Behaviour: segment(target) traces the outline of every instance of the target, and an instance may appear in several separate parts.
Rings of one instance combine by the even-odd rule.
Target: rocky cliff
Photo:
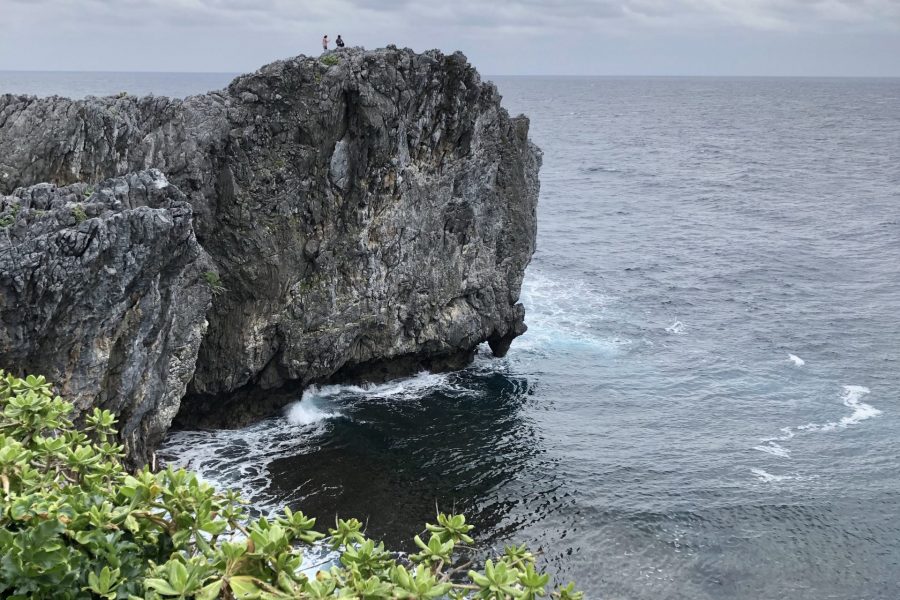
[[[345,50],[276,62],[234,80],[227,89],[184,99],[126,96],[77,100],[0,95],[0,194],[44,182],[67,188],[36,187],[17,191],[0,216],[9,235],[0,236],[1,364],[69,381],[83,406],[98,404],[136,415],[130,430],[158,436],[174,409],[186,378],[191,380],[180,406],[184,420],[236,421],[271,410],[298,389],[315,382],[380,378],[425,368],[451,368],[464,364],[482,341],[502,356],[524,326],[519,294],[524,270],[534,252],[540,152],[527,138],[528,120],[506,114],[494,85],[483,82],[464,56],[390,48],[375,51]],[[43,357],[68,353],[85,339],[104,340],[87,324],[120,322],[136,329],[112,336],[133,345],[149,344],[156,354],[148,363],[127,352],[106,363],[89,358],[49,364]],[[80,236],[108,248],[103,256],[65,254],[63,241]],[[81,287],[49,299],[41,282],[50,276],[77,280]],[[140,241],[113,233],[108,223],[144,233]],[[83,199],[85,187],[117,176],[97,189],[103,197]],[[200,312],[215,286],[204,335]],[[142,377],[128,371],[135,362],[154,366]],[[80,202],[87,218],[77,223],[69,215]],[[61,304],[93,308],[94,314],[58,308]],[[166,339],[155,347],[138,330]],[[168,338],[181,323],[185,339]],[[170,184],[151,191],[163,175]],[[50,258],[55,243],[64,259]],[[192,364],[188,355],[202,336]],[[211,285],[203,273],[221,277]]]
[[[9,368],[57,376],[61,393],[75,402],[79,413],[98,405],[117,412],[126,449],[134,458],[143,459],[170,425],[192,376],[212,294],[202,274],[213,267],[193,234],[191,206],[159,171],[148,171],[102,182],[95,192],[84,182],[60,188],[47,183],[17,190],[13,196],[0,196],[0,362]]]

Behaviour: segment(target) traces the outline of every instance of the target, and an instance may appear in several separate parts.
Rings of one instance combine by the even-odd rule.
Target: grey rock
[[[262,414],[287,401],[276,390],[292,393],[312,383],[356,379],[378,379],[421,369],[455,368],[464,364],[484,340],[501,356],[525,329],[523,307],[518,301],[524,271],[534,251],[540,151],[528,139],[528,118],[507,115],[494,84],[483,82],[463,54],[420,54],[391,47],[379,50],[342,49],[327,54],[332,66],[305,56],[276,62],[234,80],[227,89],[181,100],[158,97],[91,98],[83,100],[0,95],[0,193],[38,183],[92,182],[150,168],[160,169],[191,203],[197,239],[213,260],[226,291],[215,297],[182,413],[185,421],[242,420],[242,415]]]
[[[92,194],[84,183],[60,187],[45,183],[17,190],[13,196],[0,196],[0,334],[0,363],[6,370],[44,374],[60,387],[60,392],[75,404],[77,417],[97,406],[117,412],[122,439],[133,462],[143,462],[174,419],[193,373],[212,293],[200,274],[211,267],[193,232],[191,206],[158,170],[150,170],[102,182]]]

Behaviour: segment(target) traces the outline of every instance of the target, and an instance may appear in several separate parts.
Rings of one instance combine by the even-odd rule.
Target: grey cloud
[[[504,15],[511,19],[534,22],[567,20],[588,21],[634,17],[689,23],[729,22],[735,25],[753,28],[781,25],[814,26],[832,23],[856,23],[865,22],[887,24],[900,27],[900,4],[895,0],[493,0],[488,2],[468,0],[459,0],[451,4],[440,0],[421,0],[414,2],[403,0],[390,0],[386,2],[375,0],[350,0],[350,4],[362,9],[389,10],[408,7],[421,16],[435,14],[443,16],[458,14],[476,14],[480,11],[488,20],[495,20],[495,15]]]
[[[305,0],[80,0],[41,0],[35,8],[35,17],[45,15],[47,10],[62,10],[70,18],[83,20],[96,19],[108,22],[136,17],[173,24],[193,25],[204,20],[212,24],[246,24],[248,19],[254,24],[287,27],[328,17],[332,13],[343,10],[348,19],[370,13],[390,14],[404,23],[413,13],[417,19],[436,19],[448,24],[461,23],[479,26],[500,26],[506,24],[582,24],[605,20],[633,20],[643,23],[655,20],[685,24],[719,22],[750,28],[824,28],[842,23],[900,27],[900,4],[895,0],[490,0],[458,0],[452,3],[441,0],[334,0],[328,2]],[[36,5],[35,0],[0,0],[0,4]]]
[[[0,41],[0,68],[24,68],[41,64],[50,69],[78,65],[126,67],[137,62],[151,69],[236,70],[292,53],[316,51],[323,31],[342,32],[351,43],[381,45],[392,42],[421,49],[436,46],[449,50],[460,48],[504,73],[521,69],[606,68],[592,56],[613,56],[641,71],[651,64],[683,64],[688,71],[698,64],[698,53],[757,52],[762,55],[776,42],[791,56],[801,54],[804,45],[814,44],[824,52],[841,45],[856,48],[858,69],[868,73],[872,65],[887,65],[885,56],[900,44],[900,0],[453,0],[179,0],[0,0],[0,10],[5,26]],[[570,51],[575,44],[587,58],[581,67]],[[626,51],[642,58],[629,64]]]

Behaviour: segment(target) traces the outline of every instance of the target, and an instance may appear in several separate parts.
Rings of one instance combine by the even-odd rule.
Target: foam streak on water
[[[881,411],[868,404],[859,401],[862,397],[870,393],[869,388],[862,386],[846,385],[841,399],[845,406],[853,410],[852,414],[843,417],[839,420],[821,424],[811,423],[797,427],[798,430],[809,431],[829,432],[847,428],[852,425],[856,425],[865,420],[879,416]]]
[[[777,475],[769,473],[762,469],[756,468],[752,468],[751,471],[760,481],[767,483],[780,482],[792,479],[792,476],[782,475]]]
[[[777,442],[785,442],[794,438],[797,432],[831,432],[858,424],[867,419],[879,416],[881,411],[868,404],[859,401],[863,396],[871,392],[867,387],[853,385],[847,385],[843,387],[842,402],[846,407],[853,409],[852,413],[838,420],[821,424],[813,423],[792,427],[785,427],[781,429],[783,436],[762,439],[763,444],[754,447],[754,449],[763,452],[782,458],[790,458],[791,451]]]
[[[776,456],[784,458],[790,458],[790,450],[773,441],[767,441],[766,443],[754,447],[754,449]]]
[[[296,423],[282,417],[266,420],[246,428],[234,430],[198,431],[177,431],[170,434],[159,451],[160,457],[168,464],[195,470],[205,480],[222,489],[236,489],[258,509],[265,513],[282,508],[283,504],[278,496],[270,490],[270,479],[267,467],[273,460],[314,450],[316,439],[328,431],[321,419],[305,423]]]

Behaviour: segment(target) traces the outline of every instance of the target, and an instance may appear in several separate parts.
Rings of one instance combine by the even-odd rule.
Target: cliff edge
[[[237,78],[226,89],[183,99],[126,96],[78,100],[0,95],[0,194],[9,194],[0,209],[0,307],[0,362],[4,368],[43,373],[66,384],[81,408],[100,406],[135,415],[125,436],[139,432],[151,441],[129,448],[141,460],[178,410],[184,422],[235,423],[272,411],[310,383],[379,379],[423,369],[462,367],[485,340],[499,356],[525,329],[519,295],[524,271],[534,251],[540,151],[528,140],[528,119],[508,115],[493,84],[483,82],[464,56],[390,48],[372,51],[352,49],[279,61]],[[80,235],[97,244],[94,230],[111,221],[143,229],[146,251],[130,236],[108,237],[103,257],[61,261],[48,253],[52,241]],[[149,343],[140,330],[160,338],[153,359],[134,352],[118,356],[118,365],[73,360],[41,361],[41,355],[70,355],[99,337],[122,347]],[[39,283],[48,273],[82,282],[61,300],[50,298]],[[150,210],[174,229],[146,228]],[[69,213],[86,202],[84,219],[76,222]],[[62,309],[61,305],[92,307],[94,314]],[[34,194],[56,197],[35,208]],[[151,311],[141,308],[149,296],[160,299]],[[85,197],[86,186],[97,186],[98,200]],[[133,283],[117,281],[131,264]],[[151,395],[164,399],[165,408],[146,403]],[[94,331],[83,326],[83,320],[99,322]]]

